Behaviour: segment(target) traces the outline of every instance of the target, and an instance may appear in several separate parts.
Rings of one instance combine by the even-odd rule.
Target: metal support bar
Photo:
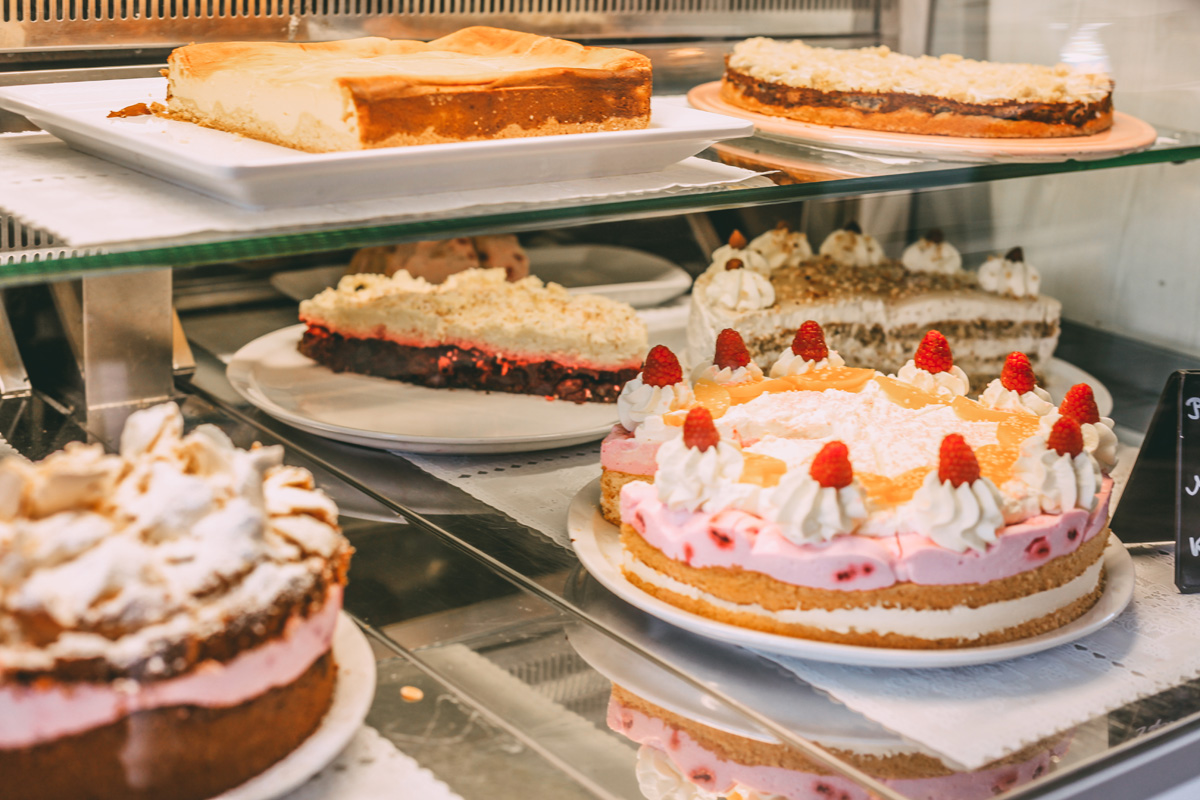
[[[15,397],[25,397],[31,395],[31,387],[23,360],[19,351],[5,305],[0,301],[0,397],[6,398]]]
[[[138,408],[170,398],[173,393],[173,315],[171,303],[171,270],[161,269],[147,272],[86,277],[82,281],[82,353],[87,427],[90,433],[110,447],[115,447],[126,417]]]

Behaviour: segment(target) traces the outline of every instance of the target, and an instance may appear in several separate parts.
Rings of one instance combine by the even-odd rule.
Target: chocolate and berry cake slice
[[[0,790],[5,800],[203,800],[241,784],[291,753],[317,728],[331,704],[338,668],[332,646],[352,549],[337,527],[337,507],[314,487],[308,471],[282,465],[282,447],[237,449],[219,429],[204,424],[185,436],[179,410],[172,403],[132,414],[122,437],[120,455],[105,455],[100,446],[75,444],[35,465],[12,457],[0,463]]]
[[[436,388],[460,388],[540,395],[578,402],[615,402],[624,384],[636,375],[647,346],[646,327],[631,306],[599,296],[572,295],[556,284],[543,284],[536,276],[509,283],[503,269],[473,269],[453,275],[437,286],[401,271],[390,277],[370,274],[345,276],[338,285],[300,304],[300,318],[308,327],[299,346],[300,352],[337,372],[347,371],[389,378]]]

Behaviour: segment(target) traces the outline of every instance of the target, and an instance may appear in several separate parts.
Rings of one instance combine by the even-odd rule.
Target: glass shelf
[[[1145,151],[1113,158],[1083,161],[970,163],[929,160],[820,149],[758,136],[720,145],[703,152],[701,157],[763,171],[776,185],[748,187],[717,186],[704,191],[682,194],[666,192],[623,199],[592,201],[575,205],[557,205],[517,211],[482,208],[448,218],[408,217],[381,224],[356,223],[305,228],[301,230],[265,230],[251,234],[215,233],[182,241],[149,239],[103,250],[75,253],[63,242],[33,250],[6,249],[0,240],[0,285],[72,278],[95,272],[163,267],[187,267],[385,244],[403,240],[444,238],[488,232],[521,231],[757,205],[779,204],[820,197],[824,198],[937,188],[1009,179],[1167,162],[1183,163],[1200,157],[1200,133],[1160,129],[1157,143]]]

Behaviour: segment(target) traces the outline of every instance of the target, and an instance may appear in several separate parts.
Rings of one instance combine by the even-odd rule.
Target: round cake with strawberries
[[[1103,562],[1116,442],[1110,419],[1100,417],[1090,386],[1077,384],[1056,407],[1021,352],[1009,355],[1002,374],[974,399],[943,335],[931,330],[908,362],[892,375],[849,365],[826,345],[820,325],[808,320],[796,332],[791,346],[765,371],[754,363],[736,330],[721,331],[710,363],[697,364],[688,377],[671,351],[656,347],[618,400],[621,421],[602,446],[602,512],[621,529],[623,575],[641,590],[686,610],[742,627],[829,642],[895,648],[947,648],[995,644],[1044,633],[1074,620],[1094,605],[1104,588]]]

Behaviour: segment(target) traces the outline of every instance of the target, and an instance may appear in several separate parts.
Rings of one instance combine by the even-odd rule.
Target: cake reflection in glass
[[[99,445],[74,444],[34,465],[13,456],[0,463],[0,773],[6,800],[145,798],[192,800],[214,796],[264,771],[300,745],[317,727],[330,704],[337,673],[331,646],[352,550],[338,528],[336,506],[314,486],[309,472],[282,464],[282,447],[237,448],[216,426],[202,425],[184,436],[180,409],[169,403],[130,416],[117,455],[106,455]]]

